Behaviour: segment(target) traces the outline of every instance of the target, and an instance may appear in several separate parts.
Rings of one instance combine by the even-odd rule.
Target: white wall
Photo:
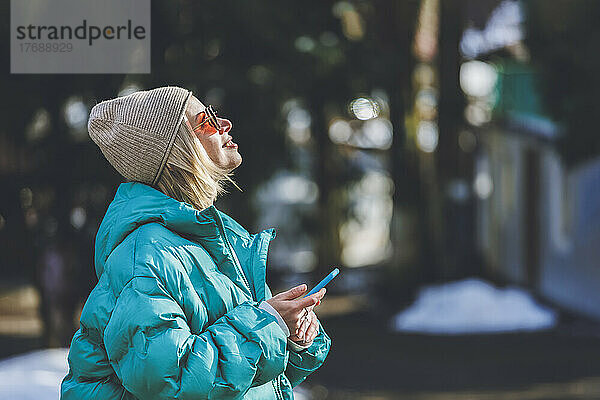
[[[541,264],[539,290],[542,295],[571,310],[583,313],[596,318],[600,318],[600,159],[593,160],[566,173],[556,154],[547,151],[542,160],[541,193],[541,230],[542,234],[541,249]]]

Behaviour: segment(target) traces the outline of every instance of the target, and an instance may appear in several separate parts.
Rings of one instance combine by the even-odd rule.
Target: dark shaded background
[[[460,47],[467,29],[483,31],[498,8],[514,1],[432,0],[279,1],[221,2],[156,0],[152,2],[152,73],[147,75],[21,75],[9,73],[9,2],[0,3],[3,61],[0,104],[0,297],[0,357],[42,347],[66,347],[77,325],[78,311],[97,279],[93,272],[93,243],[100,221],[121,180],[89,138],[82,118],[96,102],[130,91],[169,85],[187,87],[234,123],[233,134],[245,160],[234,176],[243,193],[233,188],[215,204],[253,232],[274,225],[280,233],[271,248],[268,278],[272,288],[282,290],[298,282],[316,282],[336,264],[343,268],[340,276],[329,288],[330,301],[320,316],[335,342],[327,362],[306,384],[314,398],[465,398],[479,392],[478,398],[596,398],[599,375],[598,305],[583,306],[568,297],[574,286],[546,283],[545,243],[551,218],[545,214],[544,175],[549,165],[559,165],[565,175],[598,160],[600,141],[597,129],[600,52],[600,3],[592,0],[521,1],[523,39],[510,41],[469,56]],[[499,284],[516,283],[561,310],[560,327],[545,333],[444,337],[390,333],[390,317],[411,303],[421,285],[459,279],[477,275]],[[524,224],[518,226],[528,249],[519,254],[525,273],[512,275],[505,235],[511,236],[508,227],[484,244],[485,216],[502,221],[477,192],[478,160],[495,155],[513,136],[524,155],[523,181],[495,180],[492,198],[504,188],[513,188],[523,201]],[[467,110],[488,107],[485,99],[475,99],[460,86],[461,65],[474,59],[494,66],[499,75],[492,107],[474,120]],[[371,131],[351,108],[358,97],[379,111],[380,131]],[[586,245],[594,247],[600,237],[591,226],[598,222],[598,187],[588,182],[590,210]],[[436,145],[431,152],[418,140],[422,121],[436,124]],[[556,132],[548,136],[539,124],[524,123],[524,113],[550,123]],[[377,242],[366,250],[350,251],[361,243],[343,232],[364,231],[363,242]],[[586,275],[564,261],[564,274]],[[574,259],[588,255],[575,244]],[[385,217],[379,225],[368,225],[373,216]],[[543,161],[548,154],[557,156],[547,165]]]

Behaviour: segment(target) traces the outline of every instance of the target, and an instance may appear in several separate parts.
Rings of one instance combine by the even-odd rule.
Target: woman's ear
[[[196,115],[204,110],[205,106],[193,95],[187,105],[186,110],[184,116],[184,120],[188,127],[190,132],[194,133],[193,132],[192,124]]]

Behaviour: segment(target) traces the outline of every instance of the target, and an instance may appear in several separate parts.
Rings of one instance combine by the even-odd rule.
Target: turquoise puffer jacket
[[[288,349],[286,336],[273,315],[257,307],[260,302],[272,296],[265,280],[268,244],[275,234],[273,229],[251,235],[230,217],[211,206],[199,212],[188,204],[175,200],[144,184],[130,182],[121,184],[100,226],[95,243],[95,267],[99,282],[89,295],[82,312],[79,329],[73,337],[68,359],[70,369],[61,386],[61,398],[65,400],[78,399],[293,399],[292,389],[323,364],[332,343],[322,327],[310,348],[297,352]]]

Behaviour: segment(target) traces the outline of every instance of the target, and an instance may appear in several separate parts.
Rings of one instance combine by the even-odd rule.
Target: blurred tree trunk
[[[402,281],[402,287],[410,287],[415,278],[418,253],[415,248],[418,244],[418,228],[414,222],[416,196],[418,186],[417,171],[411,165],[406,147],[407,141],[406,135],[405,120],[409,104],[409,99],[411,84],[411,75],[414,65],[414,59],[411,55],[410,49],[414,35],[414,22],[418,5],[417,1],[407,2],[395,1],[393,5],[393,11],[381,17],[389,19],[386,31],[382,36],[388,38],[390,50],[395,54],[395,62],[396,68],[392,75],[390,82],[390,118],[394,131],[392,145],[390,150],[391,162],[391,174],[394,184],[392,221],[390,227],[390,235],[393,251],[391,261],[392,268],[396,271],[395,276]]]
[[[315,157],[316,161],[315,179],[319,189],[318,206],[318,214],[320,230],[318,236],[318,261],[314,279],[318,281],[331,270],[333,265],[339,265],[341,252],[340,245],[339,230],[340,218],[338,218],[339,208],[336,199],[336,168],[333,145],[328,136],[328,125],[325,114],[325,105],[318,91],[314,97],[309,101],[311,111],[313,131],[316,141]]]
[[[465,100],[459,84],[459,72],[461,61],[459,50],[460,41],[464,24],[464,0],[441,0],[440,18],[439,63],[440,89],[439,112],[439,142],[437,154],[437,165],[438,179],[437,183],[438,191],[437,196],[439,216],[438,226],[440,238],[439,256],[437,260],[437,278],[446,279],[454,278],[462,274],[466,250],[462,236],[470,234],[464,231],[464,224],[448,223],[450,213],[455,209],[459,214],[458,219],[470,219],[470,213],[447,196],[449,184],[461,178],[460,161],[465,155],[461,153],[458,143],[458,135],[463,124],[463,118],[465,106]]]

